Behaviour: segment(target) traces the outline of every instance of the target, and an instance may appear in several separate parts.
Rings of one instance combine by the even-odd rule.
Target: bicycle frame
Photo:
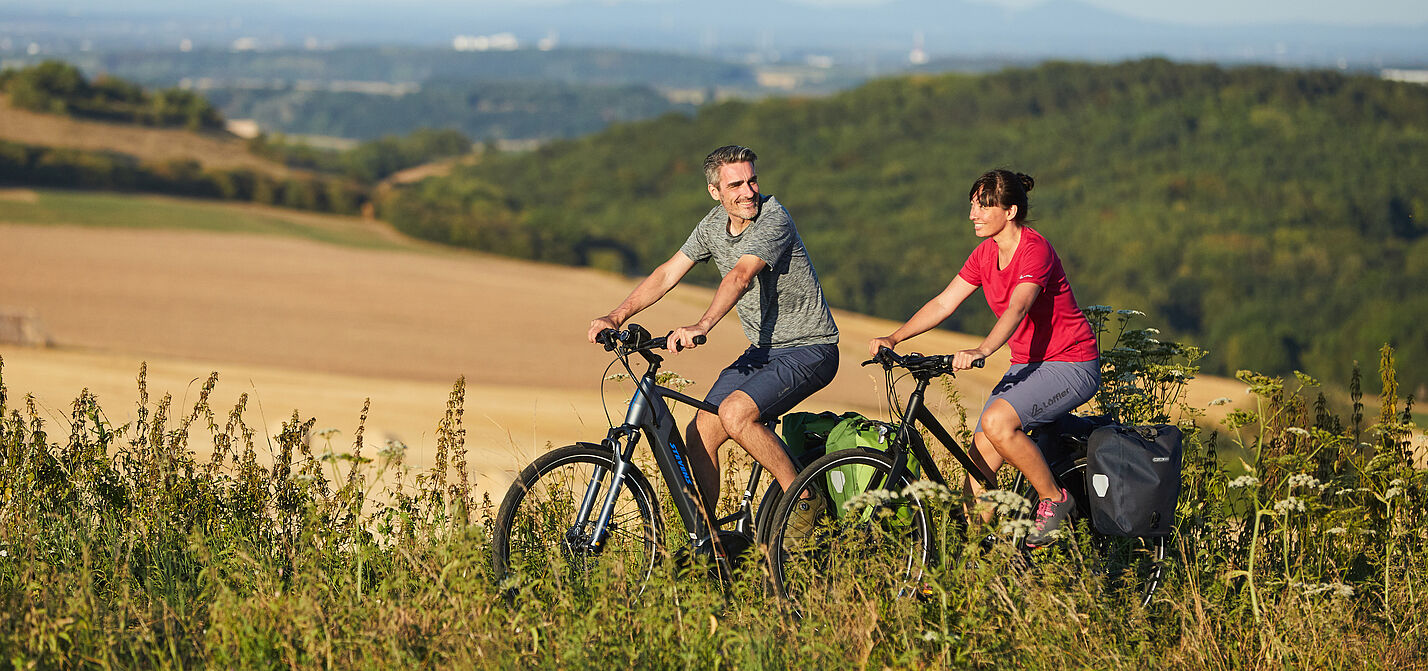
[[[720,520],[710,521],[702,507],[696,483],[688,462],[685,441],[667,402],[671,400],[717,414],[717,406],[660,385],[656,381],[662,357],[647,350],[636,350],[651,364],[638,383],[629,403],[623,423],[611,429],[601,444],[613,454],[614,472],[602,502],[597,500],[606,475],[605,469],[599,467],[593,475],[582,500],[576,520],[586,520],[599,504],[599,515],[589,540],[588,551],[598,552],[608,538],[610,521],[626,474],[635,467],[632,461],[642,435],[648,440],[652,454],[668,487],[674,505],[693,545],[705,538],[714,538],[713,549],[722,570],[728,570],[727,559],[715,532],[727,522],[738,518],[738,530],[744,532],[750,520],[751,502],[763,469],[755,463],[738,512]]]
[[[888,476],[889,481],[894,482],[907,473],[907,456],[910,450],[926,471],[930,480],[945,485],[946,481],[922,441],[913,439],[914,423],[922,424],[971,475],[989,489],[996,489],[995,476],[987,474],[971,460],[969,455],[925,406],[925,391],[932,377],[916,376],[917,384],[908,400],[899,432],[892,445],[905,448],[894,450],[894,464]]]

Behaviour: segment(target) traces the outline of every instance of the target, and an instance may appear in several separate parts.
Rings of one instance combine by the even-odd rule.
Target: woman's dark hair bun
[[[1025,192],[1029,192],[1033,189],[1035,182],[1031,176],[1023,173],[1017,173],[1015,175],[1020,182]]]

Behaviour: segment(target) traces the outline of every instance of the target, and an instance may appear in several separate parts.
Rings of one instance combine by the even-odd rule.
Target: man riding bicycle
[[[682,248],[639,283],[624,301],[607,315],[592,320],[587,337],[591,343],[605,329],[616,329],[637,313],[658,301],[698,263],[712,259],[722,278],[708,309],[696,323],[673,330],[668,339],[670,352],[695,347],[694,337],[708,333],[735,305],[750,347],[718,376],[704,400],[718,407],[718,415],[700,410],[686,430],[690,461],[705,511],[713,515],[720,485],[718,449],[731,437],[788,489],[798,473],[779,439],[762,421],[781,415],[832,381],[838,366],[838,330],[816,274],[790,215],[775,197],[760,194],[754,163],[757,155],[746,147],[730,145],[713,150],[703,163],[709,195],[719,203],[697,224]]]

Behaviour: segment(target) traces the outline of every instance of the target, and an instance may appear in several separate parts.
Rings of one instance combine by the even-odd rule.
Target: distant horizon
[[[1238,0],[1199,0],[1193,3],[1148,3],[1140,0],[966,0],[974,4],[1003,7],[1012,12],[1041,8],[1056,4],[1081,4],[1126,17],[1171,25],[1191,27],[1227,27],[1272,24],[1305,24],[1323,26],[1428,26],[1428,4],[1419,0],[1374,0],[1349,4],[1328,0],[1262,0],[1248,3]],[[363,7],[384,8],[391,6],[384,0],[308,0],[299,7],[283,0],[251,0],[244,2],[212,2],[196,7],[185,0],[134,0],[117,9],[106,0],[65,0],[41,9],[26,0],[0,0],[0,12],[18,9],[31,13],[79,13],[123,14],[127,12],[172,11],[181,15],[274,11],[310,15],[323,9],[346,10]],[[691,0],[430,0],[406,5],[406,9],[420,13],[422,9],[440,12],[453,10],[489,8],[513,9],[574,5],[661,5],[688,4]],[[896,4],[902,0],[785,0],[790,3],[820,7],[850,7],[865,8]]]

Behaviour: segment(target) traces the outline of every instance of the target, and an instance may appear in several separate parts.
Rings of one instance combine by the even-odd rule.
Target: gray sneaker
[[[1029,548],[1047,547],[1061,537],[1060,531],[1063,523],[1076,505],[1075,499],[1066,489],[1062,488],[1061,493],[1063,497],[1061,501],[1054,501],[1050,499],[1041,499],[1034,516],[1033,528],[1024,541]]]
[[[827,504],[822,496],[815,493],[812,497],[796,501],[788,519],[784,533],[783,546],[785,550],[807,549],[810,541],[827,511]]]

